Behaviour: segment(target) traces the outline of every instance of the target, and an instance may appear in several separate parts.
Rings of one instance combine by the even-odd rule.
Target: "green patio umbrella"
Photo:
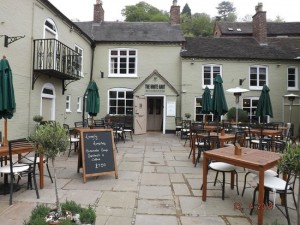
[[[96,82],[92,80],[91,82],[90,80],[87,90],[87,97],[86,101],[87,101],[86,107],[86,111],[92,118],[92,125],[93,123],[93,117],[97,115],[98,112],[99,114],[100,102],[100,101],[98,89]]]
[[[228,112],[228,108],[227,103],[225,97],[223,86],[223,81],[220,75],[216,75],[216,76],[214,79],[214,88],[211,106],[211,112],[215,115],[217,116],[217,122],[219,122],[219,118],[220,116],[225,114]],[[218,130],[217,131],[218,133]]]
[[[2,60],[0,60],[0,119],[4,118],[5,119],[4,124],[4,143],[6,146],[7,142],[7,119],[11,119],[12,118],[16,108],[15,98],[13,84],[12,72],[8,61],[5,56],[4,56]]]
[[[265,117],[265,116],[269,116],[273,118],[272,104],[271,103],[270,96],[269,94],[270,90],[266,84],[264,84],[261,94],[259,98],[259,99],[256,112],[256,116],[262,118],[263,121]]]
[[[210,114],[211,110],[211,95],[210,90],[206,85],[206,87],[203,94],[202,95],[202,108],[201,113],[204,114]],[[206,123],[206,119],[205,117],[205,121]]]

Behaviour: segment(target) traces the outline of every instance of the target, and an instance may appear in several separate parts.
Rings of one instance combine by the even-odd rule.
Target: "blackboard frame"
[[[97,129],[75,128],[77,129],[75,130],[80,132],[80,141],[81,149],[79,158],[78,162],[82,166],[83,174],[83,179],[84,183],[85,183],[88,177],[92,177],[109,174],[114,173],[115,175],[115,179],[118,179],[118,174],[116,160],[116,147],[114,141],[113,129]],[[110,163],[114,164],[109,166],[108,170],[105,166],[105,171],[99,167],[96,168],[101,171],[91,172],[90,169],[86,163],[88,159],[86,150],[87,145],[87,141],[86,135],[91,136],[96,136],[97,138],[97,142],[101,141],[101,143],[105,143],[109,148],[107,152],[106,153],[108,158],[109,156]]]

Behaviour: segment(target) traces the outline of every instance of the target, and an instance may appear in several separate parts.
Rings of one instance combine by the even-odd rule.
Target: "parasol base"
[[[5,184],[0,184],[0,195],[5,195],[10,193],[10,184],[8,183],[3,183]],[[16,192],[20,190],[21,189],[20,185],[16,184],[13,184],[13,192]]]

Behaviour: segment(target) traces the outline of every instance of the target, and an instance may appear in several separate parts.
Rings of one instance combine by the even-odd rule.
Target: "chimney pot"
[[[256,39],[261,45],[266,45],[267,43],[267,29],[266,12],[262,10],[263,5],[264,4],[260,3],[255,7],[256,11],[256,14],[252,17],[253,19],[252,23],[253,29],[253,35]]]
[[[102,0],[96,0],[96,4],[94,6],[94,22],[99,23],[104,21],[104,10],[102,6]]]
[[[180,6],[177,5],[177,0],[173,0],[173,5],[171,6],[170,13],[170,23],[173,24],[180,24]]]

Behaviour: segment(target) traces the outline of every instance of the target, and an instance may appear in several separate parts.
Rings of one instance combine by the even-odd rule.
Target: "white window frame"
[[[82,111],[82,96],[78,96],[77,99],[77,112],[81,113]]]
[[[213,114],[205,114],[201,113],[202,111],[202,97],[195,97],[195,116],[194,120],[197,122],[203,122],[201,121],[205,122],[205,116],[207,116],[207,120],[209,121],[213,121],[214,117],[213,119]],[[196,118],[199,117],[200,117],[200,120]],[[200,114],[199,112],[200,110]]]
[[[134,101],[133,96],[133,92],[132,94],[132,99],[127,99],[132,101],[132,106],[127,106],[126,101],[127,100],[126,96],[126,92],[132,92],[134,91],[132,89],[124,88],[112,88],[114,89],[109,89],[108,92],[107,97],[108,95],[108,101],[107,114],[114,115],[133,115],[133,106],[134,108],[133,101]],[[117,92],[117,97],[115,98],[116,102],[116,112],[118,112],[118,106],[119,108],[118,101],[120,100],[124,100],[125,102],[123,108],[124,106],[124,114],[112,113],[111,114],[110,108],[114,106],[111,106],[110,104],[112,99],[110,99],[110,92],[112,91]],[[124,98],[119,98],[118,95],[119,92],[125,92]],[[132,114],[127,114],[126,111],[127,107],[128,109],[132,108]]]
[[[46,32],[48,32],[55,36],[55,39],[58,39],[58,35],[57,28],[55,23],[51,18],[47,18],[44,24],[44,32],[43,36],[45,39],[46,35]],[[53,27],[53,28],[48,26],[47,23],[50,23]]]
[[[78,68],[79,74],[82,78],[83,76],[84,78],[83,69],[83,49],[77,45],[75,43],[75,49],[74,49],[76,53],[80,54],[80,56],[78,58],[79,70]]]
[[[262,90],[262,88],[264,84],[268,85],[268,66],[262,65],[251,65],[249,68],[249,89],[252,90]],[[251,68],[255,68],[256,70],[256,80],[255,78],[257,85],[251,85],[251,81],[255,79],[251,79]],[[265,69],[266,73],[265,81],[261,86],[260,83],[261,81],[260,76],[261,76],[259,72],[260,70],[261,69]]]
[[[203,90],[206,86],[210,89],[213,89],[214,87],[214,82],[213,84],[214,77],[218,74],[220,74],[221,78],[222,76],[222,65],[216,64],[207,64],[202,66],[202,86]],[[211,79],[209,81],[210,84],[205,84],[205,80],[208,78],[205,79],[205,67],[210,67],[210,78],[207,79]],[[218,66],[219,70],[220,71],[214,71],[214,68],[217,68]]]
[[[287,68],[287,90],[291,90],[293,91],[297,90],[295,91],[299,90],[298,83],[298,68],[294,66],[291,66]],[[290,75],[289,73],[289,69],[294,69],[295,71],[295,79],[292,81],[295,82],[295,86],[289,86],[289,79],[290,81],[289,77]]]
[[[259,98],[260,97],[244,97],[242,103],[243,101],[242,108],[242,109],[248,113],[249,122],[260,122],[264,119],[260,117],[257,118],[257,121],[253,121],[252,117],[256,117],[256,114],[257,106],[253,106],[253,100],[257,101],[258,104]],[[245,108],[244,101],[246,100],[250,100],[250,105],[246,107]],[[270,116],[267,116],[267,122],[271,121],[270,120]]]
[[[66,95],[66,112],[72,112],[71,109],[71,95]]]
[[[108,77],[137,77],[137,66],[138,52],[136,49],[126,48],[117,48],[115,49],[109,49],[109,73]],[[120,66],[121,62],[119,61],[122,59],[126,59],[126,73],[120,73]],[[130,61],[129,63],[130,58],[135,58],[134,73],[130,73],[129,71],[129,67]],[[113,66],[113,59],[114,57],[117,61],[117,69],[118,71],[116,73],[112,70],[114,70]],[[134,50],[135,54],[134,56],[130,56],[129,52]],[[114,55],[113,57],[112,53],[113,51],[117,51],[117,55],[116,56]],[[122,56],[121,53],[122,51],[126,51],[126,55]]]

